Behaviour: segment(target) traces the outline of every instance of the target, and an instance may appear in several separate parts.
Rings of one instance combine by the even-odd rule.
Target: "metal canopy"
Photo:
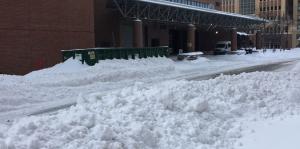
[[[118,9],[121,14],[124,18],[137,19],[152,21],[164,22],[177,23],[182,23],[199,25],[203,25],[228,28],[249,29],[253,29],[262,24],[266,22],[260,18],[242,15],[230,13],[219,11],[212,9],[197,7],[190,5],[183,4],[164,0],[113,0],[113,6]]]

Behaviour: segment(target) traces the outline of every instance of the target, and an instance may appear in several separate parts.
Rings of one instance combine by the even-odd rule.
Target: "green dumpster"
[[[133,59],[142,58],[164,56],[168,57],[169,55],[168,51],[168,47],[148,47],[146,48],[98,48],[80,49],[66,50],[62,50],[63,60],[64,61],[65,61],[70,58],[78,59],[79,60],[83,63],[85,63],[91,66],[96,64],[97,63],[101,60],[112,59],[116,58],[117,59]]]

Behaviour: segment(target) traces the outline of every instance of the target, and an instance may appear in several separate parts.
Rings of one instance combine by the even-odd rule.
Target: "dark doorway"
[[[153,38],[151,41],[151,45],[152,47],[156,47],[160,46],[160,40],[156,38]]]
[[[196,49],[205,53],[209,53],[214,50],[216,42],[219,40],[213,32],[207,31],[198,31],[196,38],[197,38],[196,44],[196,48],[198,45],[198,49]]]
[[[294,13],[293,6],[294,8],[293,0],[288,0],[287,2],[286,0],[287,10],[287,14],[290,20],[291,19],[293,18],[293,11]]]
[[[201,47],[200,42],[200,38],[199,33],[200,35],[199,31],[196,31],[195,40],[195,51],[201,51],[200,45]]]
[[[187,32],[183,30],[177,30],[173,29],[175,30],[170,30],[169,33],[169,46],[172,50],[172,54],[178,54],[179,50],[179,49],[183,49],[181,50],[186,51],[187,43]]]

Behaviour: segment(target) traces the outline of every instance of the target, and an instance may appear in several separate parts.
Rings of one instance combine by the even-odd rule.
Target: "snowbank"
[[[62,63],[56,65],[52,67],[36,71],[32,72],[26,75],[29,76],[39,76],[51,74],[71,73],[74,73],[82,71],[85,69],[87,69],[89,66],[85,64],[82,64],[79,60],[73,59],[72,60],[71,58],[66,61]]]
[[[226,149],[232,147],[236,140],[242,136],[241,132],[243,123],[239,118],[243,118],[249,115],[264,118],[273,117],[285,113],[297,110],[299,103],[286,98],[291,92],[285,92],[291,88],[296,88],[300,79],[299,73],[291,72],[269,73],[263,72],[259,73],[254,73],[244,74],[233,76],[221,76],[215,79],[197,82],[191,81],[168,81],[149,86],[142,83],[137,83],[133,86],[109,93],[105,94],[96,92],[87,96],[79,96],[78,104],[67,110],[64,110],[54,114],[35,117],[29,117],[21,119],[10,126],[5,126],[0,134],[0,146],[15,149],[25,149],[29,148],[34,149],[42,148],[85,149],[155,149],[159,148],[164,149],[195,149],[199,148],[206,149],[212,149],[217,148]]]
[[[269,49],[265,52],[261,51],[251,54],[247,54],[247,55],[241,53],[246,53],[241,51],[237,51],[237,55],[231,54],[233,55],[227,55],[209,56],[205,56],[205,58],[201,58],[197,60],[189,62],[182,61],[184,62],[176,62],[175,69],[180,71],[183,72],[193,72],[191,71],[198,72],[204,74],[214,73],[219,71],[223,71],[242,68],[245,67],[267,64],[278,62],[287,61],[296,59],[300,59],[300,48],[289,50],[284,51],[280,51],[278,48],[275,53],[273,50]]]
[[[102,61],[94,66],[90,67],[80,64],[80,61],[70,59],[64,63],[56,65],[52,68],[43,70],[36,72],[31,73],[25,76],[26,79],[32,82],[48,86],[50,85],[59,86],[80,86],[94,83],[95,82],[115,82],[119,81],[133,78],[138,79],[166,74],[171,73],[174,69],[173,61],[166,58],[146,58],[148,59],[125,60],[119,60],[115,59]]]
[[[22,109],[25,114],[25,108],[32,108],[36,105],[47,102],[63,102],[67,100],[73,100],[75,102],[79,94],[87,94],[90,92],[111,90],[112,89],[124,87],[129,85],[136,81],[146,80],[150,80],[157,77],[162,77],[168,75],[174,71],[174,66],[173,61],[166,58],[151,58],[147,59],[127,60],[110,60],[102,61],[98,64],[92,67],[87,67],[86,65],[82,65],[79,61],[70,59],[64,63],[59,64],[51,68],[33,72],[25,76],[18,76],[0,75],[0,113],[10,111]]]
[[[222,148],[226,149],[232,147],[236,139],[242,137],[242,131],[243,121],[239,119],[250,116],[265,118],[273,117],[287,112],[294,113],[299,105],[300,89],[299,83],[300,79],[300,69],[296,68],[289,72],[265,73],[267,72],[244,74],[233,76],[221,76],[215,79],[200,82],[178,81],[170,81],[166,76],[177,76],[173,74],[179,67],[193,70],[197,68],[202,73],[210,71],[218,71],[238,65],[248,66],[252,64],[282,60],[286,60],[299,57],[299,51],[288,51],[290,52],[272,53],[268,52],[265,54],[259,53],[248,56],[220,56],[213,60],[204,58],[194,62],[185,62],[181,65],[165,58],[159,58],[132,60],[110,60],[104,61],[91,68],[71,60],[48,69],[34,72],[25,76],[0,76],[0,113],[16,109],[24,110],[24,107],[32,108],[36,104],[48,101],[78,100],[78,104],[72,108],[48,115],[20,119],[9,126],[0,125],[0,149],[5,148],[20,149],[51,148],[85,148],[92,149],[96,148],[119,149],[155,149],[159,148],[166,149],[201,148],[205,149]],[[160,83],[146,83],[157,77]]]
[[[202,66],[204,62],[208,62],[211,61],[207,58],[203,57],[198,57],[196,60],[190,61],[191,63],[198,64],[202,64]]]
[[[183,76],[196,76],[207,75],[240,68],[258,65],[285,60],[289,60],[293,58],[300,58],[300,48],[294,50],[274,53],[270,51],[263,53],[258,53],[250,55],[231,55],[206,57],[202,57],[197,60],[193,61],[174,62],[166,58],[155,58],[131,60],[112,60],[102,61],[94,67],[88,67],[77,61],[71,59],[63,63],[47,69],[33,72],[25,76],[18,76],[0,75],[0,121],[1,123],[3,113],[14,111],[18,111],[24,115],[31,113],[28,109],[36,109],[38,105],[40,108],[47,107],[47,105],[59,105],[67,103],[74,103],[79,94],[88,94],[97,91],[107,92],[116,89],[132,85],[135,82],[157,82]]]
[[[274,51],[271,49],[267,49],[266,52],[263,52],[261,49],[259,52],[251,54],[245,55],[235,55],[227,56],[228,59],[235,60],[242,60],[250,62],[271,62],[283,60],[287,60],[295,58],[299,58],[300,56],[300,50],[299,48],[295,48],[297,49],[287,50],[281,51],[280,49],[276,49],[276,51]]]

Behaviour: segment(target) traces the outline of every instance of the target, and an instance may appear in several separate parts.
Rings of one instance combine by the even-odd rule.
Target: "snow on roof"
[[[178,55],[183,56],[192,56],[203,55],[203,52],[190,52],[188,53],[181,53]]]
[[[164,0],[136,0],[134,1],[139,1],[143,2],[156,4],[175,7],[181,8],[188,9],[196,11],[200,11],[203,12],[216,14],[228,16],[241,18],[253,20],[258,21],[266,21],[261,18],[256,17],[252,16],[243,15],[235,13],[230,13],[216,10],[212,9],[204,8],[197,6],[190,5],[181,3],[168,1]]]
[[[250,35],[244,32],[237,32],[238,35],[246,36]]]

